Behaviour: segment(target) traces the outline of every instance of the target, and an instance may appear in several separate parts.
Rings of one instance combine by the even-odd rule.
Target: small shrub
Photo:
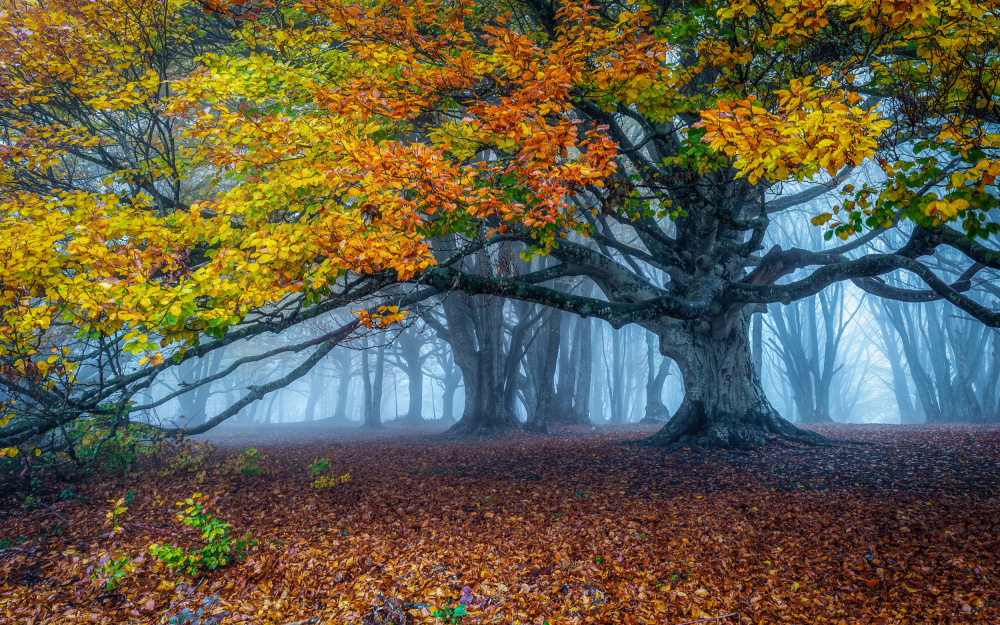
[[[22,494],[18,496],[18,500],[21,508],[24,510],[29,510],[36,507],[39,507],[39,499],[31,494]]]
[[[105,589],[112,590],[119,587],[125,578],[135,570],[135,566],[130,558],[126,555],[115,557],[104,553],[99,563],[93,570],[90,578],[95,580],[100,579],[104,581]]]
[[[312,477],[315,478],[319,475],[327,471],[331,468],[332,464],[329,458],[317,458],[309,465],[308,469]]]
[[[313,488],[326,488],[334,486],[338,484],[347,483],[350,479],[350,473],[338,476],[336,475],[322,475],[315,480],[312,484]]]
[[[442,608],[434,608],[432,611],[432,616],[443,621],[445,623],[452,624],[461,623],[463,618],[469,614],[464,603],[459,603],[454,606],[446,606]]]
[[[206,511],[207,506],[206,497],[200,493],[196,493],[190,498],[176,505],[185,506],[183,511],[177,515],[179,521],[201,532],[201,538],[205,544],[200,549],[185,549],[172,545],[151,544],[149,548],[149,553],[175,571],[191,577],[203,570],[213,570],[225,566],[233,559],[243,559],[250,548],[257,544],[252,538],[252,534],[248,531],[237,541],[232,540],[230,532],[231,525],[215,518]]]
[[[105,514],[106,520],[105,525],[109,525],[111,529],[107,536],[112,537],[116,536],[124,531],[120,524],[119,518],[128,510],[126,499],[132,500],[128,496],[115,500],[106,500],[112,504],[112,509]]]
[[[268,457],[253,447],[249,447],[234,454],[230,455],[222,466],[221,471],[224,475],[233,472],[238,472],[246,476],[254,476],[260,474],[262,470],[262,463]]]

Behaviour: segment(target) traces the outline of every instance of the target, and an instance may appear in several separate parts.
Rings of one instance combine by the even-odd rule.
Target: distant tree
[[[390,353],[387,361],[405,374],[407,378],[408,408],[402,419],[412,424],[420,424],[425,420],[423,406],[424,384],[424,370],[426,362],[433,354],[433,347],[431,343],[432,333],[423,331],[422,324],[409,326],[396,337],[393,343],[393,349]]]
[[[656,337],[650,333],[646,333],[647,353],[647,369],[645,413],[642,420],[643,423],[662,423],[670,419],[670,413],[662,399],[664,385],[670,372],[671,362],[660,355],[655,345]]]
[[[380,345],[375,349],[376,355],[373,364],[371,360],[371,355],[368,349],[362,352],[362,369],[361,373],[363,385],[363,410],[362,419],[364,428],[373,429],[380,429],[384,427],[381,416],[381,409],[383,394],[383,386],[385,367],[385,345]],[[374,363],[374,373],[371,367]]]
[[[591,426],[590,415],[590,400],[593,371],[593,322],[589,319],[570,316],[564,320],[559,350],[559,370],[556,394],[552,402],[551,422],[560,424]]]
[[[885,301],[880,303],[885,315],[881,327],[884,343],[894,349],[898,344],[902,348],[895,354],[899,359],[899,366],[908,369],[912,383],[915,402],[911,400],[907,378],[894,376],[901,417],[905,422],[950,423],[1000,423],[1000,341],[995,330],[959,317],[942,308],[940,303],[917,306]]]
[[[830,410],[832,393],[841,392],[834,385],[835,378],[845,365],[839,357],[841,345],[852,315],[845,316],[844,288],[839,284],[815,296],[784,307],[771,306],[768,323],[774,337],[773,349],[779,354],[784,373],[790,385],[800,421],[804,423],[821,423],[833,421]]]
[[[462,375],[454,360],[454,356],[448,344],[439,340],[435,345],[432,353],[440,371],[440,375],[430,374],[441,383],[442,391],[442,422],[451,423],[455,422],[454,410],[455,396],[462,383]]]

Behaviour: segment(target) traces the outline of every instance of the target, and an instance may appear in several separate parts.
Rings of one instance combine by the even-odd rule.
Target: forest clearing
[[[1000,429],[968,426],[815,426],[824,435],[870,442],[836,447],[787,447],[751,453],[678,451],[670,454],[625,442],[656,431],[651,426],[599,431],[569,430],[548,438],[514,435],[483,443],[449,442],[427,433],[394,430],[368,435],[313,426],[224,427],[212,434],[220,446],[202,464],[157,477],[153,465],[128,477],[105,475],[72,487],[72,497],[53,490],[39,496],[38,507],[3,512],[0,559],[0,622],[31,625],[85,623],[165,624],[186,609],[202,624],[374,623],[677,623],[732,614],[718,623],[1000,623],[1000,518],[998,514]],[[197,533],[175,521],[176,502],[204,492],[213,514],[231,524],[234,535],[250,530],[256,543],[242,561],[186,579],[147,555],[149,543],[198,541]],[[111,590],[94,570],[103,553],[132,558],[133,568]],[[258,475],[220,474],[220,465],[252,444],[263,454]],[[323,474],[350,475],[348,481],[317,489],[309,467],[322,457],[330,460]],[[123,497],[128,503],[115,521],[117,533],[106,515]]]

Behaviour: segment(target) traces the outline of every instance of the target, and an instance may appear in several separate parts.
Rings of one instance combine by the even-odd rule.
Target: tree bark
[[[411,422],[418,423],[422,423],[424,420],[422,413],[423,399],[423,373],[422,368],[418,365],[407,371],[408,383],[408,410],[405,419]]]
[[[626,329],[614,329],[610,331],[612,338],[612,369],[607,376],[611,406],[609,424],[624,424],[626,420],[625,413],[625,405],[626,393],[624,371],[625,352],[626,345],[623,334]]]
[[[460,375],[446,375],[443,382],[443,398],[442,421],[447,423],[455,421],[454,412],[454,407],[455,395],[461,381]]]
[[[676,362],[682,374],[685,392],[684,400],[672,419],[658,432],[646,440],[648,445],[678,447],[689,445],[706,448],[749,449],[772,443],[791,441],[812,444],[831,443],[825,437],[797,428],[778,414],[765,395],[758,373],[753,365],[746,317],[731,322],[724,333],[699,331],[690,324],[671,324],[663,328],[660,334],[661,352]]]
[[[579,325],[580,319],[563,312],[559,312],[565,318],[561,325],[560,340],[558,352],[558,369],[556,385],[549,409],[551,423],[560,422],[569,417],[573,407],[573,397],[575,392],[577,369],[579,355],[577,343],[574,339],[574,328]]]
[[[578,323],[580,338],[580,362],[573,408],[574,422],[581,425],[592,426],[590,407],[593,371],[593,321],[589,319],[583,319]]]
[[[759,374],[762,372],[763,366],[763,313],[756,313],[752,315],[752,351],[753,363]]]

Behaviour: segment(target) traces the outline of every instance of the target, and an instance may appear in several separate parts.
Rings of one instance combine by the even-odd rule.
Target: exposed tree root
[[[486,418],[482,415],[465,415],[440,436],[451,439],[472,438],[489,438],[502,434],[522,430],[522,424],[512,416],[504,418]]]
[[[665,447],[673,450],[688,446],[706,449],[748,450],[771,445],[782,445],[790,443],[818,446],[832,446],[841,442],[797,427],[783,418],[767,406],[755,410],[751,409],[742,415],[722,414],[706,410],[700,402],[686,401],[671,420],[656,433],[641,442],[646,446]]]

